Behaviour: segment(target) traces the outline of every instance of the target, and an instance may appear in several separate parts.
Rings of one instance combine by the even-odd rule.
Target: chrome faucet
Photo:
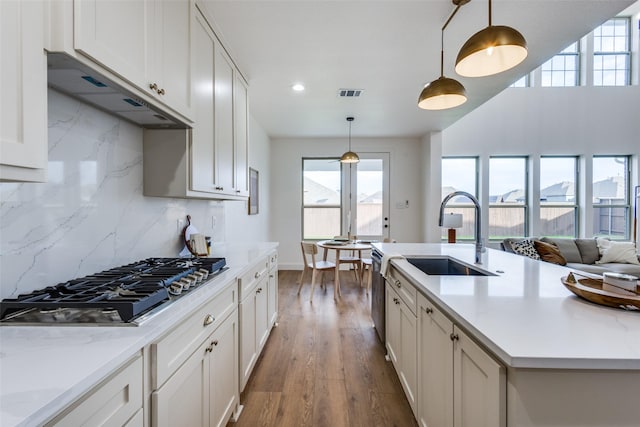
[[[439,222],[439,226],[442,227],[443,225],[444,212],[446,205],[452,197],[461,196],[465,196],[471,200],[475,207],[475,264],[481,264],[481,253],[484,252],[484,247],[482,239],[481,226],[481,211],[479,202],[474,196],[469,193],[462,191],[456,191],[447,195],[442,202],[440,207]]]

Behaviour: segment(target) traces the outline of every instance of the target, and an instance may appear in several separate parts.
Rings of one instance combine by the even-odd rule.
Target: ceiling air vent
[[[358,97],[362,94],[363,90],[361,89],[339,89],[338,93],[339,97]]]

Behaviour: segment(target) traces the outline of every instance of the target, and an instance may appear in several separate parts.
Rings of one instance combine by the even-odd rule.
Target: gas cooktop
[[[4,324],[91,324],[138,325],[141,318],[148,318],[151,313],[156,311],[203,284],[214,275],[226,269],[226,258],[150,258],[88,276],[75,279],[26,294],[0,301],[0,322]]]

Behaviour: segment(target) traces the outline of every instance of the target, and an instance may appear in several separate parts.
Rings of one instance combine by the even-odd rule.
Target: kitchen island
[[[405,259],[391,259],[389,280],[398,275],[416,290],[418,301],[414,309],[416,348],[415,360],[418,382],[413,387],[407,374],[408,399],[416,402],[414,412],[421,423],[424,417],[420,394],[425,387],[421,362],[431,357],[434,346],[425,344],[423,331],[438,312],[454,329],[451,333],[451,341],[464,334],[495,363],[505,386],[496,385],[497,415],[498,425],[521,426],[547,425],[562,426],[637,426],[640,418],[640,313],[594,305],[575,296],[562,285],[560,279],[572,271],[567,268],[491,249],[482,254],[482,265],[474,265],[474,246],[464,244],[402,244],[378,243],[373,246],[383,254],[400,254],[406,257],[449,257],[486,271],[492,276],[463,276],[427,275]],[[387,323],[389,319],[389,307],[401,303],[401,293],[387,292],[387,297],[398,295],[394,301],[387,300]],[[414,361],[410,356],[406,372],[411,373]],[[387,348],[389,349],[389,324],[387,324]],[[395,287],[388,280],[387,289]]]
[[[136,384],[135,392],[142,407],[133,418],[128,420],[127,426],[150,425],[150,399],[152,388],[150,346],[158,342],[177,326],[185,322],[204,305],[228,292],[238,293],[237,279],[248,272],[255,263],[270,259],[277,249],[278,243],[265,242],[229,245],[219,244],[214,246],[213,257],[225,257],[230,268],[137,326],[0,326],[0,423],[3,427],[43,425],[53,420],[55,416],[117,373],[125,373],[134,378],[125,378]]]

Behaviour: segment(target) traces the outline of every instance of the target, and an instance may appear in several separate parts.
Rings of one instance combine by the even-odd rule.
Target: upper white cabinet
[[[195,124],[193,130],[146,130],[144,137],[144,194],[148,196],[219,199],[245,199],[248,195],[248,99],[247,87],[241,75],[216,37],[205,18],[198,12],[194,15],[193,36],[193,49],[199,53],[194,55],[192,73]]]
[[[194,6],[190,0],[169,1],[155,0],[123,1],[99,0],[74,0],[74,49],[120,76],[185,117],[191,118],[191,27],[192,23],[191,14]]]
[[[0,48],[2,60],[0,76],[0,159],[0,181],[24,181],[41,182],[46,180],[47,154],[48,150],[47,131],[47,72],[46,55],[44,49],[44,30],[45,26],[44,3],[40,1],[5,0],[0,2]]]

